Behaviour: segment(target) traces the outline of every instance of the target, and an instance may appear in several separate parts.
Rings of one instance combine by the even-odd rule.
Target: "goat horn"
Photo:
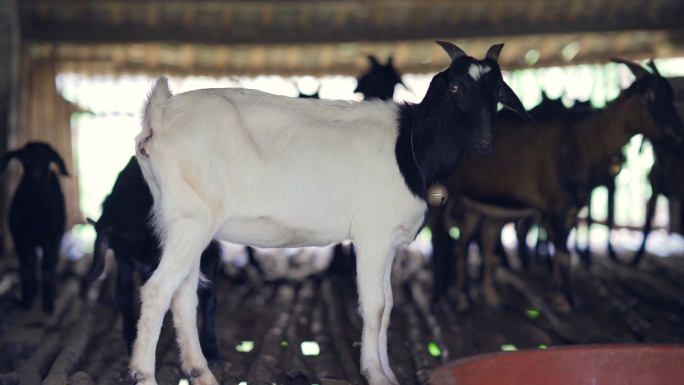
[[[496,44],[491,46],[487,52],[486,54],[486,58],[489,58],[498,61],[499,56],[502,49],[504,45],[503,43],[499,44]]]
[[[436,43],[440,45],[447,53],[453,62],[456,58],[457,58],[468,55],[461,49],[455,45],[451,43],[442,41],[436,41]]]
[[[613,62],[618,63],[625,64],[636,77],[638,79],[651,74],[647,70],[640,65],[636,63],[618,58],[612,57],[609,59]]]
[[[654,76],[655,75],[659,75],[660,77],[660,74],[653,60],[654,59],[650,59],[647,64],[653,71]]]

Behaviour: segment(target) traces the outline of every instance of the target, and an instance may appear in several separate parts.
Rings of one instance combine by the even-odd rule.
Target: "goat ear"
[[[625,64],[636,77],[637,79],[641,79],[641,78],[651,74],[647,70],[640,65],[636,63],[618,58],[612,57],[609,59],[613,62],[618,63]]]
[[[504,46],[503,42],[500,44],[492,45],[487,52],[485,58],[493,59],[494,60],[498,62],[499,56],[501,51]]]
[[[653,74],[656,75],[661,76],[653,60],[654,59],[650,59],[647,64],[653,71]]]
[[[455,45],[451,43],[442,41],[436,41],[436,43],[440,45],[447,53],[453,62],[456,58],[457,58],[468,55],[465,52]]]
[[[371,63],[373,68],[380,66],[380,64],[377,59],[373,56],[372,55],[368,55],[368,58]]]
[[[9,163],[10,160],[15,157],[19,159],[22,151],[23,150],[15,150],[7,153],[0,157],[0,172],[4,171],[7,167]]]
[[[67,171],[64,161],[58,153],[53,149],[52,150],[50,156],[50,160],[56,164],[60,170],[61,174],[64,176],[69,176],[69,174]]]
[[[501,89],[500,101],[505,107],[510,109],[528,121],[535,122],[535,120],[530,116],[517,96],[513,90],[504,82]]]

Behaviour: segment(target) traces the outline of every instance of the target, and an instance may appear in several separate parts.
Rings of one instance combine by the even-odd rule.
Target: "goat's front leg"
[[[19,270],[21,279],[22,295],[21,303],[22,307],[28,309],[32,308],[33,300],[36,295],[37,279],[36,275],[37,263],[37,257],[35,251],[35,247],[33,247],[28,243],[23,241],[17,237],[13,237],[16,251],[19,258]]]
[[[614,261],[617,261],[617,256],[612,246],[611,238],[610,236],[612,232],[614,226],[615,212],[615,203],[616,187],[615,180],[611,178],[611,181],[607,184],[608,196],[608,202],[607,223],[608,231],[607,246],[609,258]],[[589,237],[588,235],[587,248],[589,250]]]
[[[123,336],[126,343],[129,354],[131,353],[136,336],[136,328],[137,314],[135,298],[135,294],[134,269],[131,261],[126,257],[115,255],[118,268],[116,282],[116,301],[121,317]]]
[[[456,306],[458,311],[462,312],[468,310],[471,306],[471,302],[468,293],[468,261],[469,247],[477,232],[482,218],[481,215],[472,211],[467,211],[464,216],[461,228],[460,236],[454,247],[454,253],[456,260]]]
[[[555,310],[562,313],[569,313],[572,309],[572,299],[570,277],[570,268],[571,256],[567,246],[567,242],[570,230],[574,226],[570,223],[576,216],[577,210],[573,210],[565,216],[553,215],[551,219],[551,224],[549,233],[550,237],[554,244],[555,251],[553,262],[551,290],[552,290],[551,305]]]
[[[489,307],[497,308],[501,306],[501,300],[497,290],[494,284],[494,273],[500,257],[496,252],[497,245],[501,242],[501,231],[506,222],[500,219],[484,218],[480,230],[480,236],[482,249],[481,251],[484,269],[483,270],[482,291],[485,302]]]
[[[519,259],[524,270],[528,270],[530,266],[530,255],[527,243],[527,237],[530,229],[534,223],[534,217],[521,219],[517,222],[515,227],[516,231],[516,235],[518,242],[517,250]]]
[[[371,385],[380,385],[399,384],[389,365],[387,353],[387,330],[391,311],[393,303],[390,279],[394,250],[387,244],[382,244],[376,240],[357,243],[357,273],[359,290],[360,308],[363,321],[361,356],[361,371]]]
[[[43,309],[45,313],[50,314],[54,311],[54,305],[57,289],[57,284],[56,269],[59,258],[59,246],[61,238],[59,237],[52,237],[43,244],[43,259],[41,267],[42,273]]]

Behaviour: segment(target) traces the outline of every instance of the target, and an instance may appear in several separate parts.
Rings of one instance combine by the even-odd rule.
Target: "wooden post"
[[[5,153],[11,144],[17,124],[17,102],[20,38],[18,8],[15,0],[5,0],[0,2],[0,51],[4,56],[0,63],[0,155]],[[8,256],[7,248],[9,235],[7,227],[7,219],[9,198],[7,176],[0,182],[0,254],[0,261]]]

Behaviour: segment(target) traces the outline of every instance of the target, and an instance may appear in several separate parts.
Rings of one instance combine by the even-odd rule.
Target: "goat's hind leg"
[[[166,229],[163,253],[159,265],[150,278],[141,288],[141,313],[137,329],[137,336],[133,349],[130,366],[131,376],[140,385],[156,385],[154,376],[156,347],[165,313],[169,308],[172,300],[194,297],[194,306],[182,310],[192,314],[176,322],[185,322],[190,316],[195,323],[197,298],[196,294],[201,252],[211,239],[211,232],[206,227],[205,222],[189,218],[173,221]],[[215,379],[209,371],[205,370],[195,384],[216,384]],[[195,329],[194,340],[186,335],[178,336],[181,343],[187,340],[199,344]],[[206,361],[200,354],[203,365],[198,364],[200,370],[207,369]],[[182,285],[186,285],[177,295],[176,292]]]
[[[552,216],[551,221],[551,226],[549,232],[550,237],[553,241],[555,249],[553,261],[553,265],[551,285],[551,304],[553,309],[561,313],[567,313],[571,311],[573,307],[572,296],[570,282],[570,263],[571,256],[567,246],[567,241],[570,230],[574,225],[571,221],[576,217],[576,210],[564,217],[557,215]]]
[[[26,309],[30,309],[32,306],[34,298],[37,292],[37,279],[36,275],[37,263],[37,256],[34,248],[30,245],[14,237],[14,241],[16,252],[19,258],[19,271],[21,279],[22,294],[21,301],[21,306]]]
[[[217,383],[209,369],[207,361],[202,352],[199,339],[197,327],[197,313],[198,297],[197,293],[199,278],[199,265],[197,268],[193,269],[181,284],[172,299],[171,307],[179,345],[181,354],[181,368],[191,380],[194,385],[213,385]]]

